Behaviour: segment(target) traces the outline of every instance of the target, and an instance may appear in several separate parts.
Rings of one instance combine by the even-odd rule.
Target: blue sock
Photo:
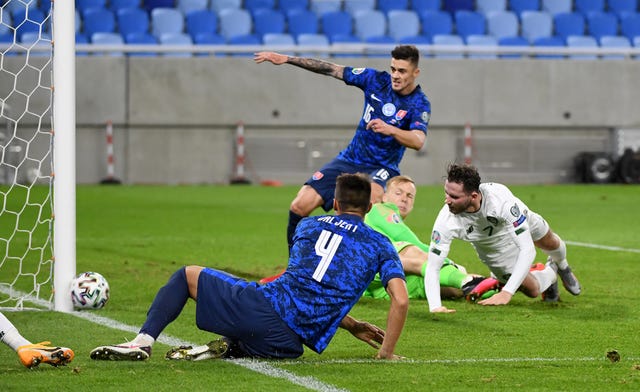
[[[168,324],[175,320],[181,312],[189,297],[190,297],[188,287],[185,268],[183,267],[177,271],[171,276],[166,284],[158,291],[148,312],[146,320],[139,333],[145,333],[156,339]]]
[[[295,231],[296,228],[298,224],[303,218],[304,217],[297,214],[290,210],[289,213],[289,217],[287,229],[287,239],[289,250],[290,250],[293,244],[293,238]]]

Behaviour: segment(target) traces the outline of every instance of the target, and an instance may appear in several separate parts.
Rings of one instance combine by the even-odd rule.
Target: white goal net
[[[22,309],[36,304],[50,306],[53,298],[53,187],[52,164],[53,154],[52,107],[52,17],[46,0],[0,0],[0,239],[0,308]]]

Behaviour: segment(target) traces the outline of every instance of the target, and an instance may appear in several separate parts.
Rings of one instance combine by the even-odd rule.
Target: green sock
[[[445,265],[441,268],[440,275],[440,285],[448,287],[461,288],[463,280],[468,276],[453,265]]]

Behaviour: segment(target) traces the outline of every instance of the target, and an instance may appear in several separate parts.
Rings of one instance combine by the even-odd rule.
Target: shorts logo
[[[313,180],[319,180],[323,178],[323,173],[319,171],[318,171],[314,173],[312,177]]]
[[[392,103],[387,103],[382,107],[382,111],[385,116],[389,116],[393,115],[396,111],[396,108],[394,104]]]
[[[518,219],[517,221],[513,222],[514,229],[520,226],[526,219],[525,215],[521,215]]]
[[[360,73],[364,72],[365,68],[353,68],[352,70],[352,74],[357,75],[362,74]]]
[[[436,244],[439,244],[441,240],[441,235],[438,231],[434,230],[432,233],[431,240],[433,242]]]
[[[403,119],[407,113],[408,112],[404,110],[400,110],[396,113],[395,118],[395,120],[399,121]]]
[[[516,205],[518,204],[514,204],[510,209],[510,213],[515,217],[518,217],[520,215],[520,211],[518,206]]]

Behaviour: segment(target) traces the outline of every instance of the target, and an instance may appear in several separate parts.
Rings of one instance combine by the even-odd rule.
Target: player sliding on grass
[[[558,235],[552,232],[546,221],[538,214],[532,211],[505,186],[497,183],[482,183],[477,169],[473,166],[451,164],[448,169],[445,184],[445,203],[438,216],[433,227],[425,281],[430,312],[454,312],[442,306],[439,291],[439,272],[449,251],[452,240],[456,238],[470,242],[474,247],[481,261],[488,266],[492,274],[504,285],[499,293],[477,303],[484,305],[504,305],[508,303],[518,289],[531,298],[541,295],[545,301],[558,301],[559,295],[557,281],[557,273],[561,278],[564,286],[572,295],[580,295],[581,288],[566,259],[566,245]],[[538,264],[532,268],[537,246],[549,256],[546,265]]]
[[[383,202],[374,204],[372,208],[365,217],[365,222],[377,231],[387,236],[392,242],[399,254],[406,276],[406,280],[409,297],[422,299],[426,298],[424,279],[429,249],[404,222],[413,209],[417,190],[414,182],[410,177],[401,175],[391,178],[387,183],[387,187],[383,197]],[[441,296],[455,298],[462,296],[469,298],[487,298],[495,293],[499,282],[493,278],[487,278],[477,275],[468,274],[465,268],[456,264],[451,259],[445,259],[440,274]],[[389,298],[378,276],[374,280],[365,292],[364,296],[376,298]]]
[[[305,182],[292,202],[290,206],[287,234],[289,249],[297,223],[321,205],[326,212],[332,208],[336,177],[343,173],[354,173],[361,172],[370,174],[373,180],[372,191],[372,202],[377,202],[381,200],[385,184],[388,179],[399,174],[399,164],[407,147],[417,150],[421,149],[425,142],[431,110],[429,101],[416,81],[420,71],[418,67],[419,51],[414,45],[401,45],[394,48],[391,55],[390,73],[367,68],[351,68],[321,60],[291,56],[272,52],[261,52],[254,54],[255,63],[270,62],[276,65],[291,64],[316,73],[331,76],[361,89],[364,93],[364,110],[352,140],[349,145]]]
[[[158,292],[147,314],[147,318],[138,335],[133,341],[122,344],[97,347],[89,353],[92,359],[113,360],[143,360],[149,357],[152,345],[164,328],[180,314],[188,298],[196,299],[196,323],[199,328],[224,337],[199,347],[178,347],[168,352],[165,358],[191,360],[225,357],[294,358],[301,356],[305,345],[320,354],[327,346],[339,327],[346,329],[359,339],[378,349],[376,359],[399,359],[394,351],[406,319],[409,303],[401,263],[391,243],[382,235],[364,224],[363,217],[370,208],[371,186],[368,176],[356,174],[338,176],[333,207],[337,215],[313,216],[301,221],[295,233],[287,270],[279,279],[264,285],[246,281],[218,270],[196,266],[189,266],[178,270]],[[348,314],[377,272],[392,297],[385,331],[371,324],[353,319]]]
[[[0,339],[17,353],[21,363],[28,368],[32,368],[36,367],[41,363],[47,363],[53,366],[65,365],[74,359],[74,353],[70,348],[50,346],[50,342],[44,342],[33,344],[22,336],[14,325],[0,311]]]

